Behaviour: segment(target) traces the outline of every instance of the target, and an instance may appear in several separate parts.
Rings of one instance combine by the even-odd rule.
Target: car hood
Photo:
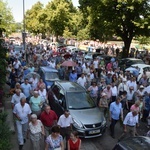
[[[74,119],[79,121],[83,124],[95,124],[103,121],[104,117],[102,112],[100,112],[100,111],[97,107],[95,108],[90,109],[74,110],[69,110],[71,115],[73,118]]]

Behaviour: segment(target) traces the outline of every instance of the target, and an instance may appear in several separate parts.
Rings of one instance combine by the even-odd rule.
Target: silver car
[[[86,91],[85,89],[78,84],[73,82],[65,81],[56,81],[51,87],[51,88],[48,93],[48,97],[51,108],[55,111],[58,116],[59,116],[64,113],[62,112],[66,109],[69,110],[71,115],[73,119],[73,129],[77,131],[78,131],[80,137],[89,138],[101,136],[104,132],[106,128],[106,121],[103,114],[96,105],[93,100]]]

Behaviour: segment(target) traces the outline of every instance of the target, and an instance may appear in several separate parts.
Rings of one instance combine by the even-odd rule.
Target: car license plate
[[[100,129],[98,130],[89,131],[89,134],[93,134],[100,133]]]

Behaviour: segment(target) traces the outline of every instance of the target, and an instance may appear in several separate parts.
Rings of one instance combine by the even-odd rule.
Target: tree
[[[91,37],[95,37],[95,38],[107,40],[108,37],[111,36],[115,35],[121,37],[124,43],[123,57],[128,57],[129,49],[133,38],[139,36],[149,36],[150,34],[150,25],[149,27],[150,21],[150,5],[149,0],[111,0],[113,1],[107,0],[93,0],[95,1],[89,0],[79,0],[80,5],[82,6],[80,8],[85,14],[88,9],[90,18],[88,22],[88,23],[90,27],[90,33]]]
[[[25,17],[26,25],[26,29],[30,32],[36,35],[40,33],[43,33],[44,35],[45,29],[45,18],[48,16],[44,13],[43,9],[44,11],[44,5],[40,2],[36,2],[38,3],[34,4],[30,10],[27,10]]]
[[[65,29],[65,27],[67,27],[69,25],[70,13],[72,11],[71,7],[72,9],[72,3],[70,1],[66,0],[54,0],[50,2],[49,2],[47,6],[46,7],[46,11],[48,15],[47,20],[46,18],[47,22],[48,26],[49,24],[49,29],[51,30],[52,34],[53,34],[57,37],[55,38],[58,39],[58,36],[62,36]]]
[[[0,35],[2,35],[2,32],[6,32],[7,34],[7,32],[11,33],[12,31],[13,29],[14,31],[14,19],[12,15],[11,10],[7,5],[7,3],[2,0],[0,0],[0,26],[1,32],[0,30]]]

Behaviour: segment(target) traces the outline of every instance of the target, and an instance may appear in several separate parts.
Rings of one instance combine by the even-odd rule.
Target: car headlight
[[[106,119],[104,119],[102,123],[102,126],[105,126],[106,124]]]
[[[82,123],[73,118],[73,123],[74,127],[79,128],[83,128],[83,127]]]

